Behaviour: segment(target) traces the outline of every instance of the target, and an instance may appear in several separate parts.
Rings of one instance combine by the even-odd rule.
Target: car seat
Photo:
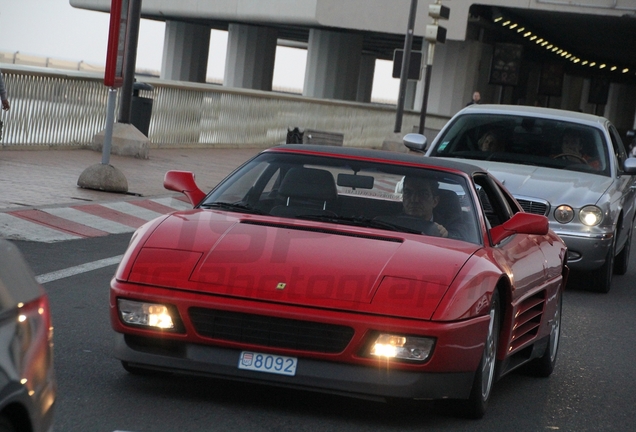
[[[278,196],[283,199],[283,203],[274,207],[269,214],[276,216],[291,217],[308,214],[323,215],[336,215],[330,209],[334,206],[337,199],[337,191],[335,182],[331,173],[326,170],[312,168],[296,167],[289,170],[283,179],[278,191]]]

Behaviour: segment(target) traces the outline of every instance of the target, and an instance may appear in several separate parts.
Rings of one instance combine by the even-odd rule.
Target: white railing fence
[[[288,128],[312,129],[343,133],[345,146],[380,148],[384,140],[393,132],[395,120],[395,106],[389,106],[307,98],[297,95],[229,88],[216,85],[179,82],[137,77],[155,88],[151,91],[140,91],[140,96],[153,99],[153,104],[149,133],[150,147],[188,147],[203,146],[226,147],[267,147],[285,142]],[[55,70],[34,67],[0,64],[9,94],[12,110],[1,113],[4,124],[2,148],[91,147],[94,136],[105,128],[107,94],[108,90],[103,84],[103,77],[94,73]],[[404,133],[411,132],[419,122],[419,114],[405,111],[402,129]],[[427,129],[439,130],[448,119],[429,115],[427,119]]]

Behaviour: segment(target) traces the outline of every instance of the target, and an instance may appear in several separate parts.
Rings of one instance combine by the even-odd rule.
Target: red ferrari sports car
[[[483,417],[494,381],[506,373],[523,365],[537,375],[550,376],[556,361],[560,332],[562,293],[567,276],[566,246],[549,228],[546,216],[525,213],[505,188],[484,170],[464,163],[382,151],[311,145],[288,145],[267,149],[237,169],[207,195],[198,188],[191,172],[169,171],[163,183],[168,190],[183,192],[193,204],[193,210],[173,212],[138,228],[110,286],[111,323],[116,333],[115,355],[129,372],[172,371],[376,398],[455,399],[468,416]]]

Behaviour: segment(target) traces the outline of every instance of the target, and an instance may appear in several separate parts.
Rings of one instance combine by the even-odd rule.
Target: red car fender
[[[568,270],[567,266],[563,266],[561,274],[554,278],[548,280],[543,284],[517,298],[513,299],[509,289],[502,292],[502,303],[507,305],[505,314],[502,318],[501,335],[500,343],[498,348],[497,357],[500,360],[524,348],[538,340],[550,334],[552,319],[555,315],[558,304],[558,296],[563,292],[567,279]],[[536,332],[528,332],[522,337],[515,335],[515,329],[520,329],[524,326],[518,326],[517,319],[522,319],[524,311],[528,310],[528,305],[544,303],[541,315],[541,323]]]
[[[474,254],[465,264],[451,284],[432,317],[432,321],[459,321],[488,314],[491,296],[505,272],[496,264],[490,258],[482,248]]]
[[[154,231],[169,215],[164,215],[146,223],[137,229],[132,236],[128,247],[119,265],[115,274],[115,278],[119,280],[127,280],[136,259],[143,246],[147,240]]]

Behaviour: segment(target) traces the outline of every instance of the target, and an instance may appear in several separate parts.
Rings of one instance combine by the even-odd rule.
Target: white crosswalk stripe
[[[120,212],[143,219],[148,221],[156,218],[162,215],[161,213],[155,212],[136,205],[125,202],[115,202],[113,203],[103,203],[102,205],[113,210]]]
[[[52,215],[78,223],[89,226],[93,228],[113,234],[125,233],[135,231],[132,227],[112,221],[72,208],[50,208],[41,210]]]
[[[138,218],[144,221],[148,221],[172,211],[189,210],[193,208],[190,204],[174,197],[160,197],[146,200],[150,203],[155,203],[168,208],[158,212],[137,204],[133,201],[107,202],[98,204],[105,210],[104,218],[92,212],[82,211],[81,207],[49,207],[36,210],[52,216],[49,227],[42,223],[32,222],[26,219],[7,213],[0,213],[0,237],[15,240],[22,240],[44,242],[48,243],[83,238],[83,235],[70,234],[62,222],[58,228],[54,226],[61,220],[91,228],[109,234],[132,233],[136,228],[110,219],[108,214],[110,210]]]
[[[54,229],[13,216],[4,213],[0,213],[0,232],[3,238],[14,240],[22,240],[42,242],[48,243],[53,242],[71,240],[81,238],[77,236],[58,230]]]
[[[157,198],[150,200],[159,204],[170,207],[174,208],[176,210],[188,210],[192,209],[192,205],[189,203],[175,198],[169,197],[164,197],[162,198]]]

